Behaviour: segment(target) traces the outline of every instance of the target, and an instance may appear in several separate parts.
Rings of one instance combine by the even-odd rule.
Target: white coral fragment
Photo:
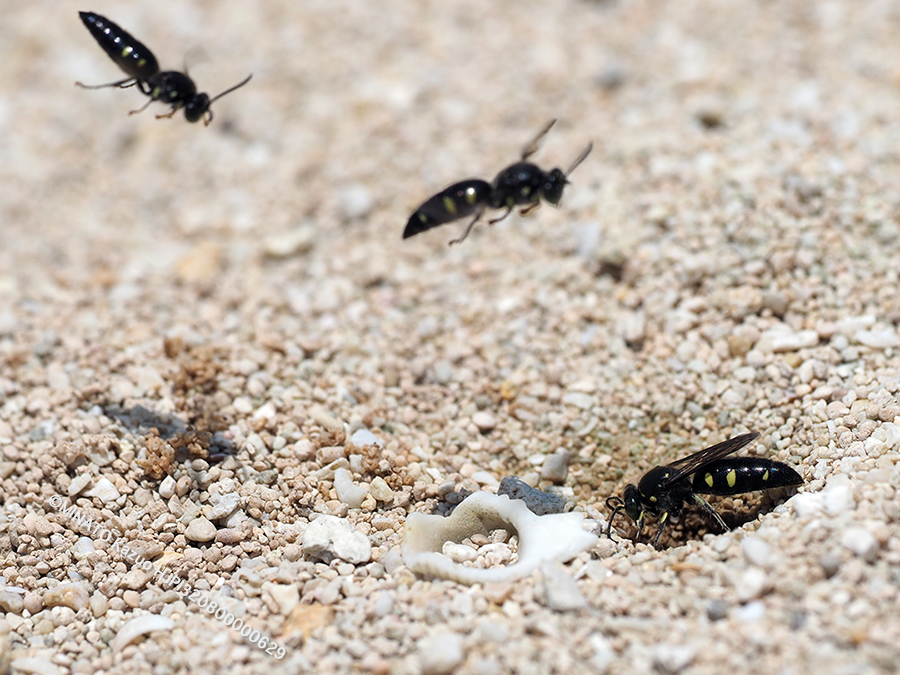
[[[465,499],[454,511],[450,517],[413,513],[407,517],[401,549],[404,562],[414,572],[421,575],[443,578],[469,585],[479,583],[506,582],[527,577],[546,561],[564,562],[598,544],[599,538],[583,528],[584,515],[576,512],[538,516],[531,512],[521,500],[512,500],[508,497],[479,492]],[[476,534],[487,535],[499,528],[518,535],[518,561],[508,566],[486,569],[468,567],[455,562],[442,552],[445,542],[459,542]]]

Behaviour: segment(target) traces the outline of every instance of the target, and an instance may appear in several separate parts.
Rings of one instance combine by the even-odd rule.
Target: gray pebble
[[[709,602],[706,608],[707,616],[711,621],[718,621],[727,617],[729,608],[726,601],[720,599],[716,599]]]
[[[567,477],[568,467],[570,457],[568,452],[562,451],[547,456],[541,467],[541,479],[549,481],[558,484],[564,483]]]
[[[565,500],[559,495],[548,493],[532,487],[514,476],[508,476],[501,480],[498,495],[506,495],[513,499],[518,499],[523,501],[529,510],[538,515],[557,513],[563,513],[565,506]]]
[[[826,576],[829,578],[835,575],[839,571],[842,561],[842,557],[838,551],[830,551],[820,556],[818,562]]]

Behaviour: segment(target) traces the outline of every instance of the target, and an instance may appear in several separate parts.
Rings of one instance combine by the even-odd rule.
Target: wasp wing
[[[757,432],[753,432],[734,437],[704,449],[667,465],[668,468],[674,469],[674,472],[661,482],[661,486],[667,486],[686,476],[694,473],[707,465],[723,458],[754,442],[761,435]]]

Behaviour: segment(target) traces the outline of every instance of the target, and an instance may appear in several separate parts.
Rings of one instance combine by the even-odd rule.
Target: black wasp
[[[473,219],[459,238],[450,241],[451,245],[462,242],[482,216],[486,208],[498,209],[505,208],[505,213],[489,221],[490,225],[505,219],[516,206],[525,206],[519,214],[526,215],[539,207],[542,199],[558,207],[569,174],[587,157],[592,148],[591,142],[565,173],[559,167],[546,172],[534,164],[525,161],[537,151],[540,142],[557,120],[553,120],[522,150],[521,161],[507,167],[496,176],[492,184],[480,179],[470,179],[455,183],[428,199],[412,214],[403,233],[404,239],[446,223],[475,214]]]
[[[656,466],[641,477],[638,485],[627,484],[622,498],[615,496],[607,499],[607,506],[613,509],[606,535],[611,536],[612,523],[616,515],[622,511],[637,524],[635,542],[639,540],[647,513],[659,519],[659,526],[652,544],[655,548],[669,518],[678,518],[686,501],[692,500],[709,513],[724,531],[729,531],[728,527],[712,507],[698,494],[731,495],[773,488],[800,485],[804,480],[794,469],[783,463],[763,458],[747,457],[724,459],[729,455],[750,444],[759,437],[759,433],[749,433],[734,437],[664,466]]]
[[[136,85],[142,93],[151,98],[143,107],[129,112],[133,115],[144,110],[155,100],[172,105],[171,113],[156,116],[159,118],[171,118],[179,109],[184,108],[186,120],[196,122],[202,118],[206,126],[214,119],[210,105],[216,100],[248,83],[252,74],[238,84],[211,98],[205,93],[198,93],[194,81],[185,73],[174,71],[160,71],[156,58],[147,47],[118,25],[101,15],[91,12],[79,12],[81,19],[94,38],[109,56],[129,77],[112,83],[91,86],[76,82],[77,86],[88,89],[111,87],[127,88]]]

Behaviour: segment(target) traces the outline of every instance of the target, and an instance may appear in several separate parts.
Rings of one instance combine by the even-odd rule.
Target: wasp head
[[[558,206],[561,200],[564,188],[568,182],[564,173],[559,168],[555,168],[546,175],[541,188],[542,195],[545,200],[554,206]]]

